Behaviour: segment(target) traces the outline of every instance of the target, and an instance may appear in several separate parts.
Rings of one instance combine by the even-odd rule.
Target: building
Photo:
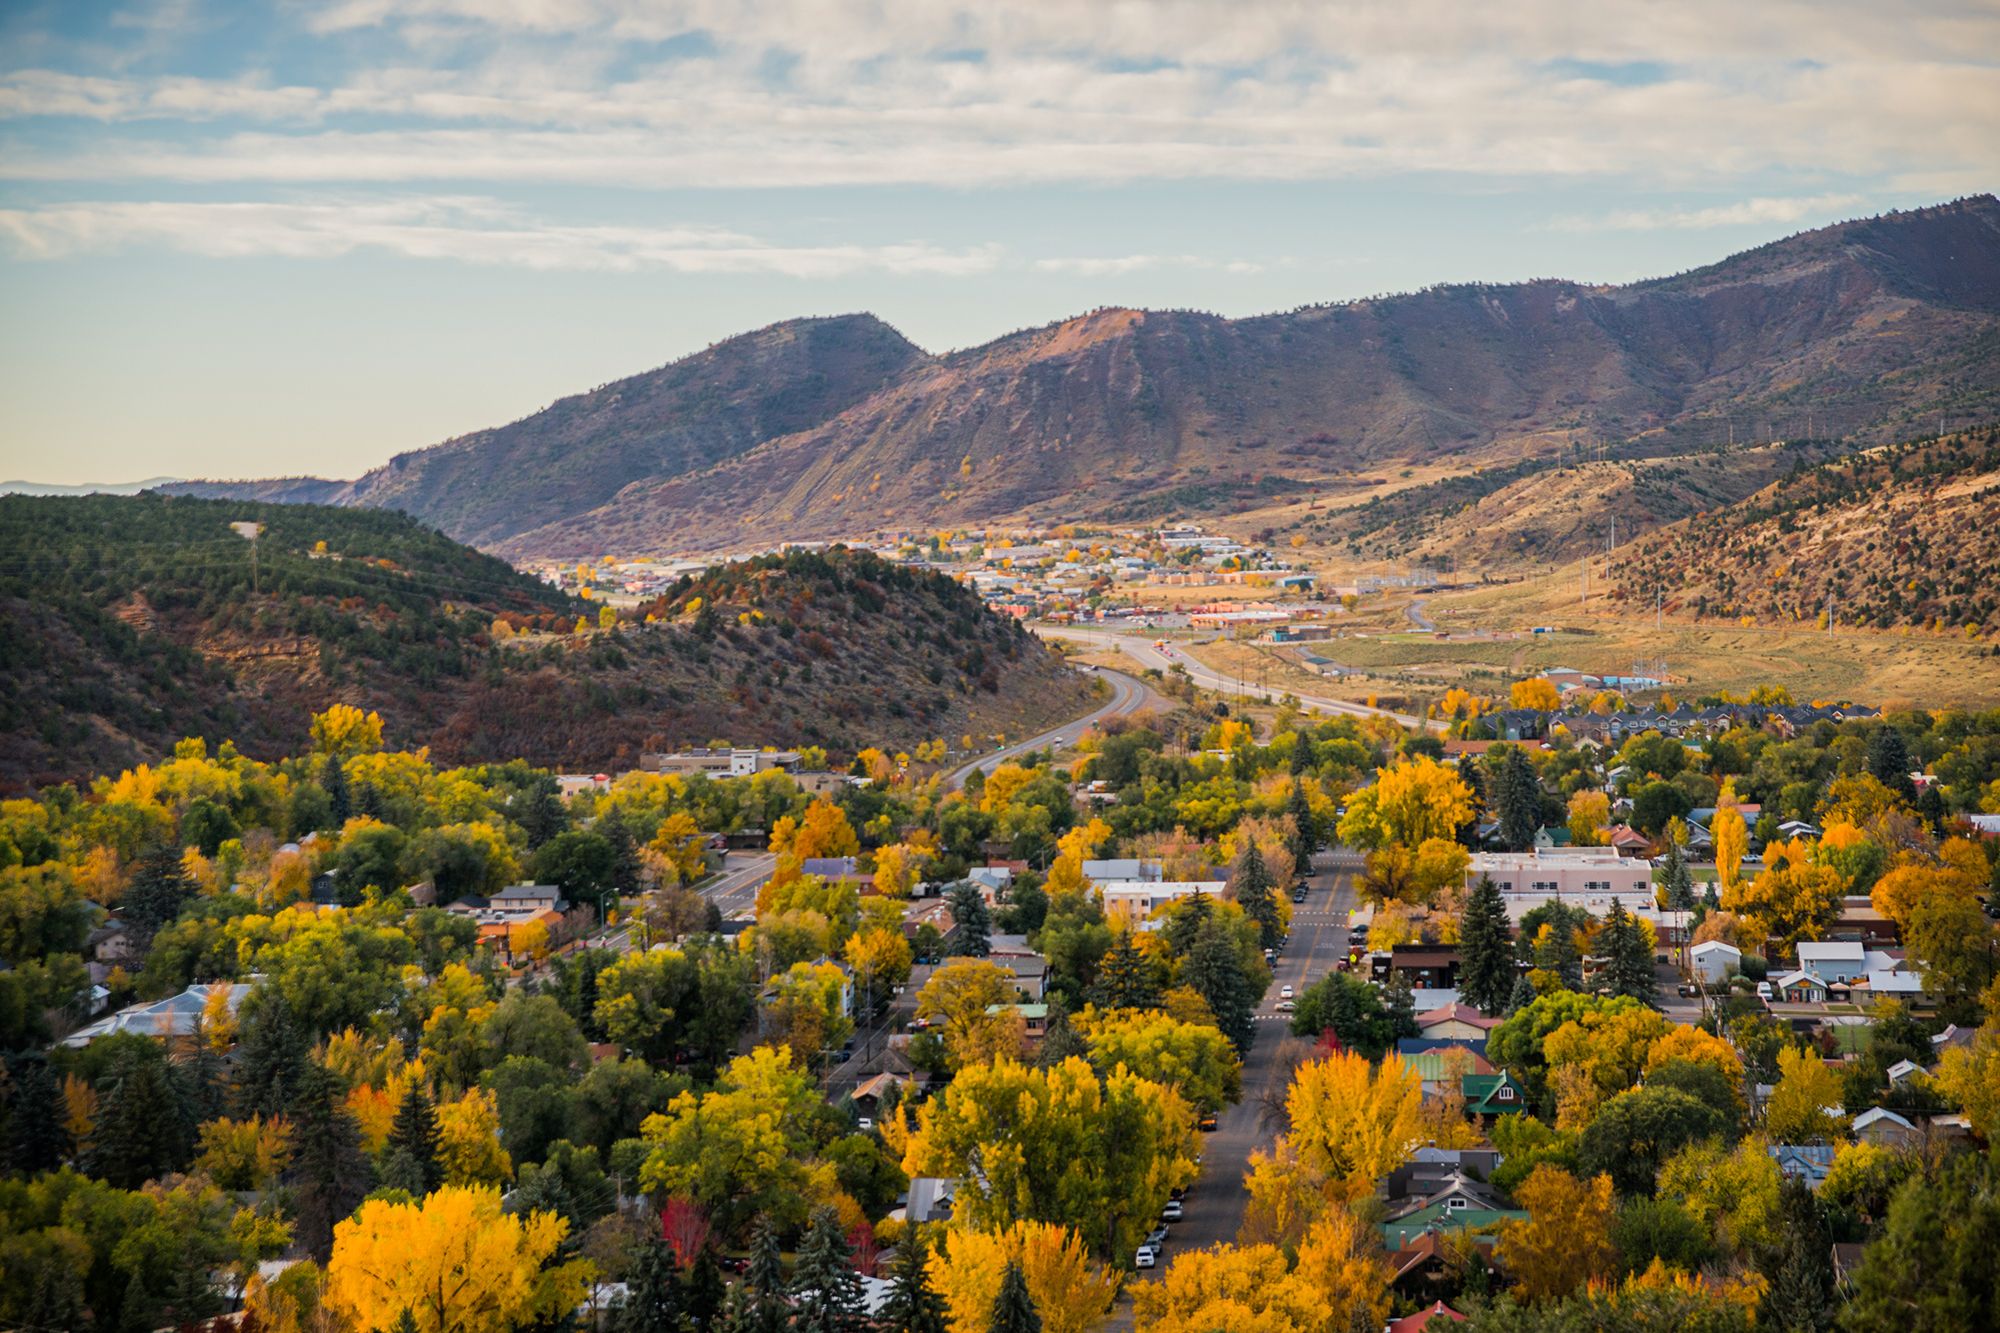
[[[521,943],[521,933],[532,924],[540,924],[547,932],[543,944],[553,946],[564,942],[582,922],[589,909],[573,909],[561,896],[556,886],[518,884],[484,898],[475,896],[458,900],[448,906],[447,911],[473,919],[479,927],[479,943],[493,947],[510,962]]]
[[[1227,888],[1226,880],[1184,881],[1134,880],[1096,881],[1107,916],[1130,922],[1144,922],[1154,911],[1172,901],[1199,893],[1219,898]]]
[[[1505,1020],[1486,1016],[1474,1006],[1454,1002],[1416,1015],[1416,1021],[1423,1039],[1448,1039],[1478,1042],[1482,1048],[1490,1032]]]
[[[230,1015],[234,1016],[251,989],[249,984],[212,983],[191,985],[181,993],[161,1000],[131,1005],[83,1028],[63,1040],[63,1045],[74,1048],[86,1047],[99,1038],[118,1033],[131,1033],[163,1040],[192,1036],[200,1025],[213,994],[222,993]]]
[[[1726,981],[1729,976],[1741,971],[1741,950],[1725,941],[1710,940],[1694,945],[1689,951],[1690,964],[1695,975],[1704,984],[1717,985]]]
[[[1478,1116],[1489,1125],[1497,1115],[1524,1112],[1527,1108],[1524,1090],[1504,1070],[1493,1074],[1466,1074],[1461,1083],[1467,1113]]]
[[[799,762],[798,752],[748,749],[719,749],[697,748],[675,753],[641,753],[640,768],[644,771],[680,776],[737,777],[750,776],[774,767],[790,770]]]
[[[1414,989],[1456,989],[1461,958],[1454,946],[1412,944],[1395,946],[1390,952],[1376,952],[1369,955],[1371,978],[1378,985],[1388,985],[1393,974],[1401,974]]]
[[[1873,1107],[1855,1117],[1850,1128],[1855,1140],[1892,1148],[1904,1146],[1918,1137],[1918,1132],[1912,1122],[1895,1112],[1882,1107]]]
[[[1869,962],[1865,945],[1859,941],[1806,941],[1797,946],[1798,969],[1812,974],[1825,983],[1843,983],[1852,981],[1866,974]]]
[[[1098,885],[1112,881],[1138,881],[1159,882],[1163,876],[1160,862],[1133,858],[1113,859],[1087,859],[1082,862],[1081,873],[1086,880]]]
[[[1466,1322],[1467,1316],[1449,1306],[1442,1300],[1438,1300],[1428,1307],[1413,1314],[1393,1320],[1385,1326],[1385,1333],[1420,1333],[1436,1324]]]
[[[1401,1250],[1427,1231],[1495,1229],[1504,1222],[1528,1219],[1527,1211],[1507,1207],[1494,1190],[1457,1172],[1435,1192],[1391,1207],[1379,1228],[1387,1248]]]
[[[1777,1162],[1781,1175],[1803,1181],[1814,1192],[1823,1184],[1830,1170],[1837,1148],[1829,1144],[1781,1144],[1770,1146],[1766,1151]]]
[[[1484,852],[1471,855],[1466,875],[1466,890],[1473,890],[1483,878],[1491,878],[1505,896],[1533,899],[1535,905],[1547,900],[1596,898],[1608,901],[1614,897],[1623,901],[1629,910],[1638,906],[1653,907],[1655,900],[1650,865],[1621,855],[1611,847],[1551,847],[1522,852]]]

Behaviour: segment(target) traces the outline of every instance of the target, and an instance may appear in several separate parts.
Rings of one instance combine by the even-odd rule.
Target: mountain
[[[1466,285],[1236,320],[1196,312],[1108,309],[948,355],[925,355],[871,316],[781,324],[550,408],[513,425],[405,455],[323,500],[403,508],[455,536],[517,559],[731,547],[1001,519],[1127,519],[1240,508],[1310,495],[1367,467],[1434,465],[1469,468],[1558,455],[1578,439],[1673,453],[1719,443],[1815,436],[1866,442],[1905,437],[1941,411],[1962,423],[2000,418],[2000,202],[1982,197],[1807,232],[1682,275],[1618,287],[1549,280],[1509,285]]]
[[[599,610],[398,514],[366,509],[153,496],[0,499],[0,792],[84,777],[164,756],[182,736],[234,739],[246,754],[301,753],[310,714],[339,701],[381,711],[394,744],[427,747],[448,763],[521,758],[567,771],[632,768],[641,751],[726,739],[736,744],[819,745],[846,756],[868,745],[908,749],[924,739],[1036,731],[1086,711],[1086,681],[955,581],[843,549],[716,566],[613,629],[576,629],[581,616],[594,628]]]
[[[1793,472],[1735,504],[1685,520],[1620,550],[1607,568],[1614,597],[1649,608],[1662,597],[1666,611],[1752,620],[1765,624],[1820,624],[1830,595],[1838,625],[1883,628],[1905,627],[1990,635],[2000,631],[2000,597],[1991,578],[2000,558],[2000,429],[1988,429],[1882,447]]]
[[[131,495],[177,483],[181,479],[163,476],[132,483],[90,483],[70,485],[48,484],[20,480],[0,481],[0,495],[88,495],[92,494]]]

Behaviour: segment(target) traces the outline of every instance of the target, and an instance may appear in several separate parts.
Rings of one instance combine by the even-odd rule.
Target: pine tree
[[[89,1174],[123,1189],[136,1189],[154,1178],[186,1168],[191,1148],[183,1114],[160,1053],[134,1049],[122,1053],[112,1072],[99,1085],[99,1111],[87,1158]]]
[[[1205,893],[1197,891],[1171,906],[1160,933],[1174,957],[1185,959],[1191,952],[1196,938],[1213,917],[1214,901]]]
[[[288,1005],[277,991],[266,987],[253,994],[254,1003],[246,1003],[239,1039],[235,1077],[234,1102],[238,1118],[260,1115],[267,1117],[284,1113],[308,1065],[309,1043],[292,1018]]]
[[[1041,1068],[1051,1068],[1071,1057],[1088,1058],[1089,1044],[1069,1021],[1067,1010],[1059,997],[1051,992],[1048,1018],[1043,1037],[1035,1057],[1035,1063]]]
[[[407,1148],[398,1147],[385,1150],[378,1167],[379,1188],[383,1190],[400,1190],[414,1200],[420,1200],[428,1193],[426,1172]]]
[[[699,1330],[711,1327],[721,1314],[727,1294],[727,1285],[712,1246],[704,1245],[694,1260],[681,1275],[681,1303],[691,1328]]]
[[[1109,1009],[1148,1009],[1156,1007],[1160,1001],[1159,987],[1151,964],[1135,946],[1130,930],[1114,929],[1113,944],[1102,958],[1093,990],[1093,997],[1100,1008]]]
[[[369,1167],[362,1151],[359,1125],[344,1104],[339,1078],[323,1065],[309,1062],[298,1081],[297,1096],[291,1107],[293,1156],[287,1177],[294,1196],[295,1241],[322,1265],[331,1254],[334,1227],[352,1213],[369,1191]]]
[[[948,1325],[945,1302],[930,1284],[928,1272],[928,1250],[921,1236],[908,1228],[898,1249],[892,1275],[892,1284],[879,1318],[884,1333],[946,1333]]]
[[[321,765],[320,784],[327,793],[332,827],[336,829],[342,828],[355,812],[353,798],[342,763],[337,756],[328,754]]]
[[[1532,764],[1523,750],[1517,746],[1508,746],[1496,784],[1496,810],[1502,840],[1511,851],[1524,851],[1533,845],[1535,834],[1541,822],[1541,786]]]
[[[1605,978],[1612,995],[1635,998],[1650,1006],[1657,1006],[1657,986],[1653,957],[1647,945],[1645,934],[1620,901],[1614,900],[1601,937],[1607,958]]]
[[[1311,771],[1315,764],[1316,756],[1314,744],[1310,737],[1304,732],[1295,732],[1290,762],[1290,771],[1296,778]]]
[[[627,1295],[616,1322],[617,1333],[683,1333],[684,1311],[679,1271],[670,1248],[660,1236],[650,1236],[637,1247],[633,1266],[627,1281]]]
[[[1535,948],[1535,962],[1537,967],[1556,974],[1565,988],[1574,991],[1582,988],[1582,964],[1575,940],[1575,933],[1567,919],[1559,915],[1545,926],[1546,938],[1537,941]]]
[[[1516,975],[1509,920],[1500,890],[1491,878],[1483,875],[1467,900],[1460,929],[1461,966],[1459,980],[1460,997],[1490,1016],[1499,1014],[1508,1002]]]
[[[790,1316],[781,1255],[776,1232],[765,1218],[760,1217],[753,1233],[745,1279],[737,1288],[746,1292],[741,1311],[743,1333],[776,1333],[785,1327]]]
[[[978,885],[968,882],[961,882],[951,887],[948,900],[955,927],[951,948],[953,955],[984,958],[990,954],[991,915]]]
[[[1914,801],[1917,794],[1911,775],[1911,759],[1906,738],[1894,725],[1883,724],[1869,736],[1865,760],[1867,772],[1906,800]]]
[[[1710,880],[1706,882],[1705,891],[1702,898],[1702,904],[1706,912],[1712,912],[1720,909],[1721,904],[1717,888],[1717,881]]]
[[[1836,1309],[1830,1238],[1820,1203],[1803,1181],[1788,1176],[1780,1185],[1776,1242],[1760,1266],[1769,1284],[1760,1305],[1757,1325],[1790,1333],[1822,1333],[1833,1326]]]
[[[1421,1030],[1417,1024],[1413,989],[1406,973],[1392,970],[1385,996],[1384,1009],[1390,1034],[1390,1047],[1398,1041],[1419,1036]]]
[[[1291,846],[1297,874],[1303,876],[1311,872],[1311,856],[1320,849],[1320,832],[1317,818],[1312,810],[1302,777],[1294,783],[1285,808],[1293,823]]]
[[[398,1108],[386,1145],[391,1154],[406,1153],[418,1171],[422,1189],[412,1192],[422,1196],[435,1191],[442,1182],[443,1175],[439,1155],[439,1123],[434,1104],[417,1080],[412,1079]]]
[[[1254,1036],[1252,1017],[1254,998],[1235,939],[1219,923],[1208,921],[1196,937],[1182,970],[1182,980],[1204,998],[1216,1018],[1218,1028],[1231,1040],[1239,1053],[1247,1051]]]
[[[121,915],[142,946],[147,945],[160,928],[176,919],[183,905],[195,895],[195,887],[185,873],[179,850],[168,842],[159,842],[147,849],[136,864],[132,881],[120,901]]]
[[[1261,947],[1269,949],[1275,948],[1281,936],[1280,914],[1273,890],[1273,881],[1254,839],[1247,848],[1233,885],[1238,903],[1246,915],[1259,925]]]
[[[1677,840],[1668,836],[1663,877],[1667,906],[1671,911],[1692,912],[1696,905],[1692,876]]]
[[[798,1252],[792,1287],[794,1302],[793,1328],[806,1333],[844,1333],[859,1327],[864,1314],[860,1278],[852,1264],[852,1252],[833,1208],[816,1209]]]
[[[8,1161],[16,1170],[31,1174],[54,1169],[60,1164],[66,1145],[57,1083],[46,1062],[38,1053],[22,1056],[10,1071],[13,1093],[9,1116]]]
[[[1480,818],[1480,812],[1487,808],[1486,785],[1485,774],[1478,764],[1471,762],[1464,762],[1459,765],[1458,774],[1469,790],[1472,818],[1461,830],[1461,840],[1469,846],[1476,846],[1476,842],[1466,835],[1475,830]]]
[[[1537,997],[1534,987],[1526,975],[1521,975],[1516,980],[1506,1006],[1506,1014],[1510,1016],[1533,1002]]]
[[[991,1333],[1042,1333],[1042,1320],[1028,1289],[1022,1266],[1018,1260],[1011,1260],[1004,1272],[988,1326]]]

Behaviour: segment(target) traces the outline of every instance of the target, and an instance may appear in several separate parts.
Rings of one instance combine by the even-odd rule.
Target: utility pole
[[[1663,609],[1664,595],[1663,590],[1656,590],[1656,631],[1663,629]]]
[[[1829,591],[1827,602],[1827,632],[1831,638],[1834,633],[1834,623],[1835,609],[1834,594]]]

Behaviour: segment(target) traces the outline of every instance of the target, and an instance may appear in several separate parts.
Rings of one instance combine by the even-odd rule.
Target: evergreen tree
[[[149,944],[158,929],[176,919],[182,907],[195,893],[195,886],[185,873],[179,850],[163,840],[148,848],[135,866],[133,878],[120,903],[123,919],[143,947]]]
[[[883,1333],[947,1333],[948,1324],[945,1302],[930,1284],[928,1273],[928,1250],[921,1236],[912,1228],[906,1230],[892,1272],[892,1285],[878,1320]]]
[[[991,1333],[1042,1333],[1042,1320],[1028,1289],[1022,1266],[1018,1260],[1011,1260],[1004,1272],[988,1326]]]
[[[1789,1333],[1824,1333],[1833,1326],[1836,1309],[1830,1238],[1820,1203],[1805,1182],[1789,1176],[1780,1184],[1777,1239],[1760,1266],[1769,1284],[1760,1305],[1757,1325]]]
[[[405,1153],[416,1168],[423,1188],[412,1192],[420,1197],[436,1190],[442,1182],[443,1174],[439,1156],[439,1122],[433,1102],[416,1079],[412,1079],[398,1108],[386,1145],[391,1154]]]
[[[760,1217],[753,1235],[745,1278],[738,1289],[748,1289],[741,1312],[743,1333],[777,1333],[785,1327],[790,1316],[778,1237],[766,1218]]]
[[[1458,768],[1458,774],[1469,790],[1472,815],[1470,820],[1459,829],[1459,840],[1464,846],[1477,848],[1476,831],[1482,812],[1487,806],[1485,774],[1478,764],[1473,762],[1462,762]]]
[[[52,1170],[60,1164],[67,1146],[62,1124],[59,1087],[44,1058],[38,1053],[21,1056],[9,1072],[13,1091],[9,1113],[7,1160],[14,1168],[28,1174]]]
[[[1705,912],[1713,912],[1719,910],[1721,905],[1716,880],[1708,880],[1706,884],[1702,900],[1702,904]]]
[[[758,1333],[759,1327],[754,1306],[754,1299],[749,1290],[747,1283],[738,1282],[730,1285],[715,1326],[717,1333]]]
[[[299,1079],[296,1099],[291,1107],[293,1156],[287,1176],[294,1197],[295,1241],[322,1266],[331,1254],[334,1227],[352,1213],[369,1191],[369,1167],[362,1151],[359,1125],[344,1104],[344,1095],[338,1077],[323,1065],[309,1062]]]
[[[327,793],[329,806],[331,827],[337,829],[342,828],[355,812],[353,797],[344,770],[343,764],[337,756],[328,754],[321,765],[320,784]]]
[[[806,1333],[846,1333],[861,1326],[864,1314],[860,1278],[852,1264],[852,1252],[833,1208],[816,1208],[798,1252],[792,1287],[794,1302],[793,1328]]]
[[[1042,1041],[1036,1052],[1035,1063],[1042,1068],[1052,1068],[1071,1056],[1087,1059],[1089,1054],[1088,1043],[1069,1021],[1067,1009],[1053,993],[1050,997],[1049,1014]]]
[[[1534,836],[1541,822],[1541,787],[1533,766],[1525,751],[1518,746],[1508,746],[1497,778],[1495,803],[1502,841],[1511,851],[1525,851],[1533,845]]]
[[[1668,836],[1663,875],[1667,906],[1671,910],[1690,913],[1696,906],[1692,877],[1678,841]]]
[[[1657,986],[1653,957],[1639,923],[1624,908],[1621,901],[1614,900],[1601,937],[1606,958],[1605,979],[1612,995],[1630,997],[1657,1008]]]
[[[950,951],[956,956],[985,957],[990,954],[991,914],[978,885],[962,880],[949,890],[949,906],[956,927]]]
[[[1392,971],[1386,991],[1384,1007],[1390,1034],[1389,1049],[1393,1049],[1395,1042],[1419,1036],[1421,1030],[1417,1024],[1413,988],[1406,973]]]
[[[1233,886],[1237,900],[1245,914],[1259,925],[1261,947],[1268,949],[1276,948],[1282,934],[1279,909],[1275,898],[1273,881],[1254,839],[1245,852]]]
[[[1506,1014],[1510,1016],[1533,1002],[1537,997],[1534,987],[1526,975],[1521,975],[1516,980],[1506,1006]]]
[[[398,1147],[386,1149],[378,1167],[379,1187],[385,1190],[400,1190],[415,1200],[421,1199],[428,1193],[425,1170],[407,1148]]]
[[[515,818],[527,836],[529,850],[536,850],[568,827],[568,816],[554,779],[545,777],[534,782],[524,794]],[[607,836],[609,824],[623,821],[605,821]]]
[[[1190,954],[1197,937],[1213,916],[1213,900],[1205,893],[1197,891],[1171,906],[1160,932],[1169,950],[1175,957],[1184,959]]]
[[[1459,987],[1462,998],[1490,1016],[1499,1014],[1507,1004],[1517,974],[1508,916],[1500,890],[1491,878],[1483,875],[1466,901],[1460,931],[1461,966]]]
[[[1932,782],[1924,787],[1918,795],[1916,804],[1918,813],[1934,836],[1942,836],[1949,812],[1938,783]]]
[[[1314,768],[1316,756],[1314,743],[1306,732],[1294,732],[1294,742],[1290,762],[1290,772],[1296,777],[1304,776]]]
[[[1581,959],[1575,940],[1575,933],[1567,919],[1560,915],[1545,925],[1545,937],[1536,940],[1534,954],[1536,967],[1555,973],[1567,990],[1580,991],[1583,983]]]
[[[1917,793],[1911,775],[1912,762],[1906,738],[1897,727],[1885,723],[1871,733],[1867,745],[1865,761],[1867,772],[1906,800],[1915,801]]]
[[[1252,1013],[1255,1000],[1236,941],[1221,925],[1208,920],[1195,939],[1182,970],[1182,980],[1203,997],[1216,1017],[1218,1027],[1240,1053],[1247,1051],[1254,1036]]]
[[[293,1019],[288,1006],[277,990],[260,988],[246,1004],[238,1043],[234,1094],[235,1112],[240,1119],[254,1115],[271,1116],[284,1113],[309,1063],[309,1042]]]
[[[1148,1009],[1156,1007],[1160,1001],[1159,986],[1151,964],[1135,946],[1130,929],[1114,929],[1113,943],[1101,960],[1092,995],[1099,1007],[1109,1009]]]
[[[193,1136],[200,1125],[224,1115],[227,1109],[228,1091],[222,1059],[198,1027],[191,1040],[186,1043],[171,1070],[182,1105],[186,1108],[189,1134]]]
[[[616,1322],[617,1333],[682,1333],[685,1326],[680,1274],[672,1251],[661,1237],[654,1234],[637,1246],[632,1268],[627,1280],[627,1295]]]
[[[710,1328],[720,1316],[727,1296],[727,1285],[712,1246],[704,1245],[695,1259],[683,1272],[681,1280],[681,1304],[691,1328],[698,1330]]]
[[[1286,811],[1293,823],[1291,846],[1297,874],[1304,876],[1311,872],[1311,856],[1320,849],[1321,839],[1318,820],[1312,810],[1302,777],[1295,782],[1287,803]]]
[[[148,1181],[186,1168],[191,1148],[186,1122],[161,1052],[132,1047],[121,1054],[113,1070],[98,1084],[99,1109],[87,1157],[88,1173],[121,1189],[137,1189]]]

